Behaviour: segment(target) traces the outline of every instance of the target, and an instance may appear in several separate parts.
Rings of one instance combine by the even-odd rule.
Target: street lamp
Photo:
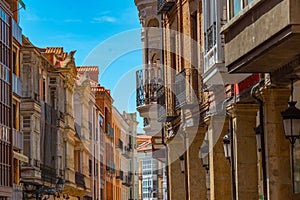
[[[300,137],[300,110],[295,106],[297,102],[295,101],[293,101],[293,78],[291,81],[291,101],[288,102],[289,106],[285,111],[281,112],[282,117],[283,119],[283,123],[284,127],[285,137],[289,139],[292,145],[294,145],[296,141],[296,139]]]
[[[182,154],[179,158],[180,162],[181,172],[184,173],[185,172],[185,168],[184,155]]]
[[[202,161],[202,165],[206,170],[208,174],[209,168],[209,157],[208,155],[209,151],[209,147],[208,140],[204,140],[204,142],[200,149],[199,156],[200,159],[201,157]]]
[[[231,136],[230,134],[226,134],[223,138],[223,142],[224,152],[226,159],[230,160],[232,152],[231,151]]]
[[[254,129],[254,130],[256,134],[256,139],[258,151],[261,152],[262,145],[261,138],[262,137],[261,134],[261,127],[262,129],[261,125],[259,125],[255,128]]]
[[[291,147],[291,158],[292,176],[292,188],[294,193],[294,146],[296,139],[300,137],[300,110],[295,106],[297,102],[295,101],[293,101],[293,79],[291,79],[291,101],[288,102],[289,106],[285,111],[281,112],[282,118],[283,118],[283,122],[285,137],[288,138],[292,146]]]

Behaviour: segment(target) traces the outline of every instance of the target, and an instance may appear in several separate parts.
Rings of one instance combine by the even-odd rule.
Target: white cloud
[[[113,17],[109,16],[100,16],[102,17],[98,17],[94,18],[92,22],[96,23],[100,23],[104,22],[113,23],[117,21],[117,19]]]
[[[80,19],[65,19],[64,22],[67,23],[73,23],[82,22],[82,20]]]

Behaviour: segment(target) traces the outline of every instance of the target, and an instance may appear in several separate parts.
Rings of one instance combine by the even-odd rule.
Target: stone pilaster
[[[191,200],[200,199],[198,200],[205,199],[206,199],[207,192],[206,183],[206,171],[202,166],[202,160],[198,157],[199,152],[199,148],[200,148],[203,142],[206,131],[205,127],[194,127],[190,128],[186,128],[187,144],[188,142],[187,153],[187,165],[188,171],[187,169],[188,177],[188,187],[189,199]]]
[[[184,152],[184,148],[183,139],[177,134],[175,138],[167,145],[168,149],[168,161],[169,171],[168,169],[169,188],[168,188],[170,196],[170,199],[175,200],[182,200],[186,199],[185,184],[185,174],[181,172],[180,162],[179,158]]]
[[[256,127],[256,117],[258,109],[258,105],[254,104],[235,104],[232,109],[233,113],[233,133],[234,155],[235,178],[236,182],[236,200],[258,200],[258,179],[257,156],[257,147],[256,136],[254,131],[254,127]]]
[[[209,123],[208,133],[209,145],[210,153],[209,151],[210,186],[210,199],[215,200],[231,200],[231,170],[229,161],[225,157],[223,146],[223,136],[228,133],[228,121],[225,116],[212,116]]]
[[[285,110],[288,106],[288,102],[290,94],[290,91],[286,89],[277,89],[271,88],[263,91],[262,93],[264,100],[264,110],[265,138],[266,154],[268,185],[268,200],[281,200],[290,199],[292,194],[291,168],[290,161],[290,145],[289,141],[285,137],[281,112]]]

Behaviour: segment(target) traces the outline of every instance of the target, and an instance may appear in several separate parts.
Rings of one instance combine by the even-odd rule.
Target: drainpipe
[[[234,157],[234,153],[233,134],[233,121],[232,114],[228,112],[227,111],[225,106],[226,115],[229,117],[229,133],[231,137],[230,147],[231,149],[231,157],[230,161],[231,173],[232,193],[232,200],[236,200],[236,185],[235,174]],[[230,101],[234,98],[234,95],[231,95],[231,96],[224,100],[223,105],[223,111],[224,109],[224,104]],[[232,90],[231,94],[233,94],[233,85],[231,85],[231,90]]]
[[[258,83],[252,87],[251,92],[251,96],[258,102],[259,106],[259,116],[260,130],[261,136],[260,134],[261,139],[261,143],[262,161],[262,167],[263,185],[263,189],[264,199],[268,199],[267,186],[267,178],[266,159],[266,152],[265,143],[265,139],[264,135],[265,135],[264,128],[264,124],[263,105],[263,101],[256,96],[255,93],[255,92],[259,87],[262,82],[264,82],[264,74],[260,74],[260,79],[259,83]]]

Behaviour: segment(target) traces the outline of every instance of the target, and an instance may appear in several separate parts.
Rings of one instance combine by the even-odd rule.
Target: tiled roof
[[[153,146],[152,148],[152,142],[151,138],[152,138],[151,136],[143,135],[138,135],[137,138],[137,145],[138,143],[137,151],[141,151],[152,150]]]
[[[59,54],[63,53],[63,47],[46,47],[45,49],[45,53],[50,53]]]
[[[98,71],[98,66],[77,66],[77,71],[79,72],[84,71],[82,72],[89,71]]]
[[[96,82],[98,82],[99,71],[98,66],[78,66],[76,67],[77,69],[78,74],[82,74],[87,71],[89,72],[89,75],[90,79]]]

